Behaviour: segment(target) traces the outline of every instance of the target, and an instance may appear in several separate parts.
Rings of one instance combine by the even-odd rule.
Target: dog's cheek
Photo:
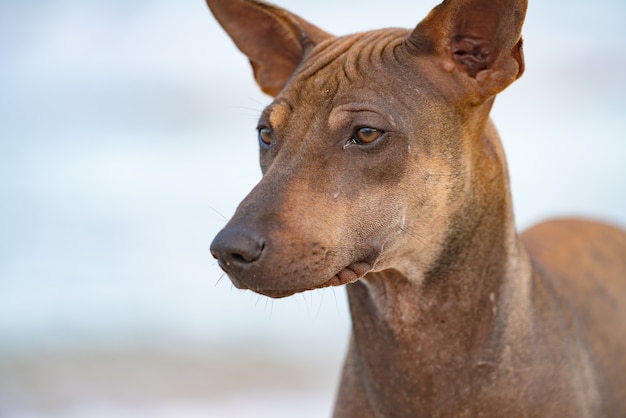
[[[274,159],[275,150],[271,149],[266,149],[260,148],[259,153],[259,162],[261,169],[262,174],[265,174],[269,169]]]
[[[380,149],[370,152],[363,152],[363,164],[360,164],[361,174],[361,181],[365,187],[375,187],[379,186],[394,187],[401,183],[405,172],[409,168],[410,162],[409,156],[410,150],[407,138],[397,135],[391,135],[384,139],[380,145]]]

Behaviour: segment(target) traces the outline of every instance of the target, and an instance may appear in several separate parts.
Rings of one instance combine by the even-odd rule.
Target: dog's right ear
[[[523,74],[524,66],[521,32],[527,6],[527,0],[444,0],[441,4],[433,9],[426,19],[419,24],[407,40],[407,44],[414,53],[438,57],[446,71],[456,71],[465,76],[466,85],[483,99],[494,96]]]
[[[207,4],[217,20],[230,36],[236,45],[249,59],[253,68],[256,81],[264,92],[275,97],[283,88],[305,56],[315,45],[332,36],[297,16],[279,7],[256,0],[207,0]]]

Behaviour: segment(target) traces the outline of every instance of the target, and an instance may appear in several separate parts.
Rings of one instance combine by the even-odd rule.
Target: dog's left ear
[[[264,92],[275,97],[283,88],[306,54],[318,43],[332,36],[303,19],[283,9],[258,0],[207,0],[207,4],[218,21],[230,36],[237,46],[249,59],[253,68],[256,81]]]
[[[522,75],[524,68],[521,31],[527,8],[527,0],[446,0],[430,13],[415,29],[407,39],[408,49],[417,54],[433,54],[439,58],[446,71],[459,71],[468,76],[471,87],[484,100],[498,93]]]

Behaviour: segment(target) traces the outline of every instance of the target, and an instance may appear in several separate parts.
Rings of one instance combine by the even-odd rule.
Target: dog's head
[[[436,8],[413,30],[389,29],[336,38],[283,9],[255,0],[207,0],[211,10],[242,52],[249,57],[257,81],[263,91],[276,98],[263,112],[257,126],[263,178],[240,205],[232,219],[213,241],[211,251],[236,286],[276,298],[305,290],[354,282],[369,272],[393,268],[412,276],[432,268],[463,236],[498,197],[499,183],[506,181],[506,165],[495,133],[489,133],[488,113],[494,96],[523,73],[521,27],[526,8],[526,0],[447,0]]]

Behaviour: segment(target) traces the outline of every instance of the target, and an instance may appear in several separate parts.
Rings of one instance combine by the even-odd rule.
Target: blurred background
[[[20,418],[59,417],[320,417],[329,416],[350,326],[344,289],[326,289],[275,301],[233,288],[210,256],[209,243],[259,177],[255,121],[269,100],[255,87],[247,61],[221,30],[202,1],[149,0],[0,0],[0,417]],[[509,157],[518,227],[523,228],[543,218],[560,215],[582,215],[626,225],[626,25],[626,4],[623,0],[531,2],[524,30],[527,70],[525,76],[500,96],[493,111]],[[413,27],[437,1],[276,1],[336,35],[389,26]]]

